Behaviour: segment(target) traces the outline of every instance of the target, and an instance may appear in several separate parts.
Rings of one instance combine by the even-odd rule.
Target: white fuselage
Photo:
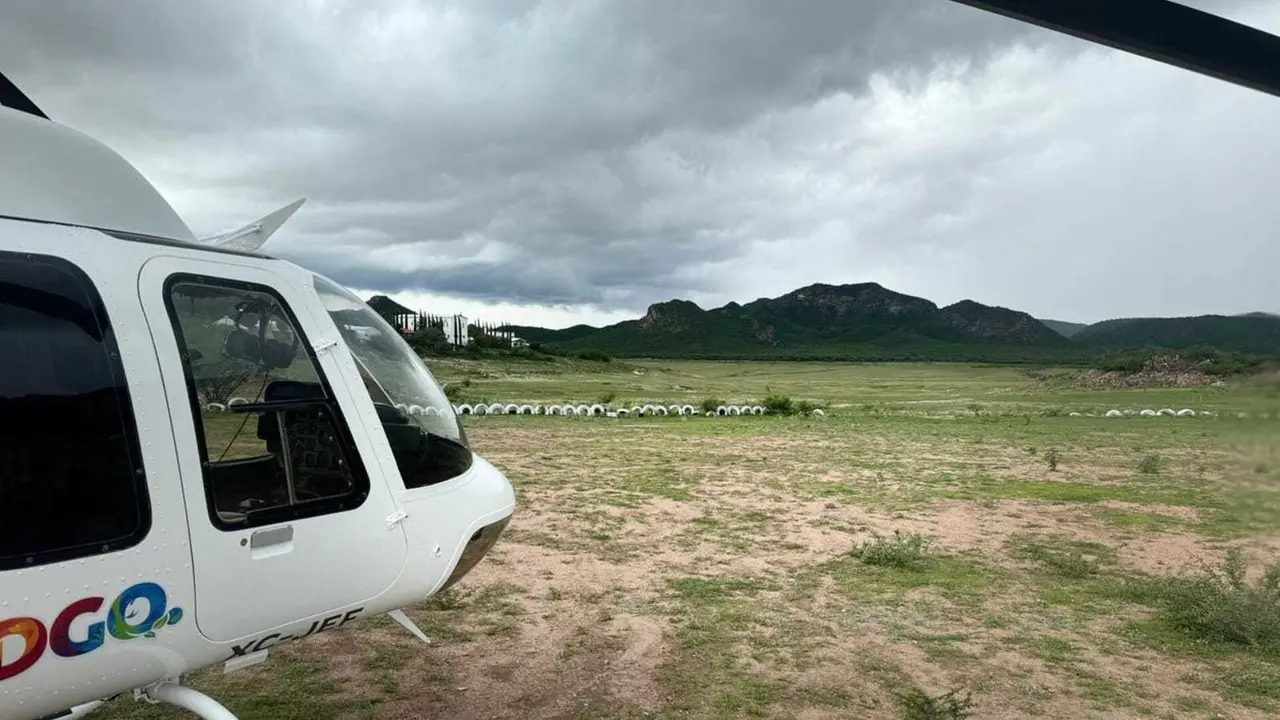
[[[418,602],[464,574],[498,537],[515,508],[513,488],[501,473],[481,458],[454,461],[459,474],[427,469],[411,482],[373,401],[368,374],[319,295],[314,274],[291,263],[253,254],[212,251],[181,242],[57,223],[57,217],[21,219],[0,211],[0,267],[0,285],[14,281],[22,293],[24,262],[44,263],[74,280],[53,288],[89,308],[98,302],[113,339],[127,413],[119,443],[135,443],[130,467],[136,485],[99,441],[35,434],[61,457],[47,457],[11,442],[0,459],[0,505],[0,519],[24,518],[28,501],[44,544],[4,559],[4,528],[0,536],[0,719],[34,718],[226,661],[231,669],[263,658],[267,649]],[[243,460],[244,469],[293,464],[286,505],[273,515],[228,509],[220,484],[253,486],[233,465],[218,465],[213,422],[224,422],[198,400],[190,375],[190,339],[181,332],[187,299],[174,300],[174,281],[271,294],[284,306],[302,343],[294,365],[318,376],[324,394],[311,418],[321,430],[270,461]],[[131,512],[126,533],[99,545],[58,546],[62,523],[68,537],[91,538],[110,513]],[[318,478],[345,477],[338,489],[295,498],[295,481],[305,471]],[[65,510],[51,505],[59,497],[77,500],[78,483],[103,497],[96,511],[69,501]],[[117,503],[98,484],[107,475],[136,497],[136,503]],[[52,355],[38,360],[72,384],[75,362]],[[0,380],[0,395],[15,408],[27,400]],[[210,322],[220,333],[252,326]],[[326,459],[326,442],[340,448],[340,460]],[[36,360],[0,352],[16,364]],[[49,317],[69,317],[74,311],[48,310]],[[431,420],[455,422],[450,411]],[[16,374],[44,372],[33,365]],[[19,532],[17,542],[37,543]]]

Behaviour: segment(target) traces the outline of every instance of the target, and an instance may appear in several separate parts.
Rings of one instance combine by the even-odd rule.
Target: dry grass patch
[[[973,413],[951,419],[923,418],[903,410],[820,420],[471,418],[467,432],[476,448],[513,477],[520,506],[505,539],[456,590],[410,611],[435,642],[423,646],[386,620],[373,619],[276,653],[269,665],[226,678],[202,673],[192,683],[218,693],[246,720],[261,717],[639,718],[870,718],[1183,716],[1261,718],[1280,712],[1280,662],[1240,643],[1205,641],[1195,622],[1173,622],[1169,607],[1181,586],[1160,584],[1197,559],[1216,562],[1233,546],[1252,550],[1251,580],[1280,555],[1272,453],[1250,462],[1248,497],[1234,494],[1242,482],[1230,469],[1233,456],[1194,424],[1119,423],[1095,429],[1081,419],[1004,417]],[[177,717],[154,708],[116,703],[107,717]],[[1157,472],[1142,472],[1142,458],[1160,455]],[[293,697],[303,711],[280,710],[279,696]],[[1048,469],[1043,453],[1059,448],[1057,470]]]

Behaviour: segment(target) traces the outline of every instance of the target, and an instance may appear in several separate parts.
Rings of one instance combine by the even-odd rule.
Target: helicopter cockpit
[[[188,369],[188,388],[199,411],[205,477],[214,523],[224,529],[305,517],[313,506],[340,508],[361,499],[351,464],[360,462],[342,451],[352,445],[339,439],[346,427],[334,413],[331,389],[318,369],[299,324],[286,305],[267,288],[208,283],[197,277],[179,277],[168,283],[166,304]],[[461,475],[471,467],[473,459],[458,417],[424,363],[385,320],[346,289],[318,275],[313,275],[314,289],[351,352],[379,418],[406,489],[427,486]]]

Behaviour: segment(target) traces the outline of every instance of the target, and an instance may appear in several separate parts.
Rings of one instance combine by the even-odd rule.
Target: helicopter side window
[[[227,531],[355,508],[367,496],[369,484],[353,442],[329,387],[291,310],[275,291],[264,286],[203,277],[175,276],[166,284],[166,302],[183,357],[197,428],[206,489],[213,524]]]
[[[150,505],[133,408],[114,332],[97,290],[86,273],[64,259],[0,251],[0,570],[31,567],[125,549],[140,543],[151,527]]]

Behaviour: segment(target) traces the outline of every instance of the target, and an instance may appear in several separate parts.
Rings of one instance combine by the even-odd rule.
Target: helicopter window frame
[[[116,491],[129,491],[132,496],[132,506],[137,509],[133,528],[126,534],[104,539],[99,538],[70,545],[13,555],[0,555],[0,572],[19,570],[122,552],[138,546],[149,536],[154,525],[152,502],[133,397],[121,353],[116,329],[101,293],[90,275],[70,259],[46,254],[0,250],[0,278],[6,279],[10,267],[22,264],[39,264],[68,276],[77,286],[67,293],[79,293],[85,301],[100,334],[99,346],[104,355],[105,368],[114,382],[112,390],[119,430],[118,445],[128,470],[127,477],[111,478],[104,474],[84,479],[94,483],[114,482]],[[24,285],[22,277],[12,279],[13,284]],[[68,491],[75,492],[75,486],[69,486]]]
[[[371,493],[371,480],[355,437],[315,351],[293,309],[278,289],[266,284],[201,273],[177,272],[169,275],[162,284],[163,300],[182,364],[188,402],[192,416],[199,455],[207,515],[214,527],[225,532],[243,531],[270,525],[353,511],[363,506]],[[174,299],[173,288],[183,283],[236,292],[257,293],[273,298],[290,325],[298,344],[310,362],[325,397],[312,403],[324,406],[352,481],[352,489],[345,493],[266,508],[247,514],[245,522],[228,522],[218,517],[205,427],[188,346]]]

